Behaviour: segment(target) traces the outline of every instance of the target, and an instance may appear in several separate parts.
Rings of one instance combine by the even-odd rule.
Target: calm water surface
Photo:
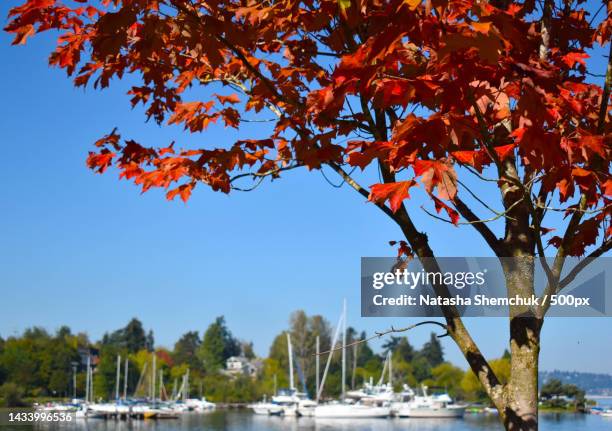
[[[412,431],[457,431],[502,430],[495,416],[473,415],[466,415],[465,419],[359,419],[355,420],[300,418],[288,418],[257,416],[247,411],[217,411],[203,414],[186,414],[175,420],[155,421],[135,421],[129,422],[96,420],[80,421],[70,424],[37,426],[34,431],[204,431],[280,431],[284,430],[295,431],[393,431],[405,430]],[[567,431],[574,430],[597,431],[612,431],[612,418],[604,418],[593,415],[565,414],[542,414],[540,430],[545,431]],[[6,427],[1,431],[26,431],[28,427],[20,426],[18,427]]]

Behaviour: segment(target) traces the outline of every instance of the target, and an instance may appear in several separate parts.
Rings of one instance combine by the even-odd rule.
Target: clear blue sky
[[[175,139],[179,143],[214,145],[234,139],[251,137],[247,132],[214,127],[210,133],[189,137],[180,130],[143,122],[142,111],[129,109],[123,82],[106,92],[75,90],[62,71],[48,68],[45,57],[55,44],[50,37],[36,37],[25,47],[11,47],[8,34],[0,34],[1,81],[0,124],[2,155],[0,162],[0,336],[7,337],[35,324],[53,330],[65,324],[98,340],[105,331],[121,327],[134,315],[155,332],[157,344],[169,346],[186,330],[204,330],[216,315],[225,315],[230,328],[238,338],[254,341],[257,353],[265,356],[272,338],[287,325],[289,313],[298,308],[323,315],[335,323],[345,296],[349,302],[349,324],[369,332],[412,322],[408,319],[359,318],[359,257],[389,255],[388,240],[401,238],[398,230],[371,205],[349,188],[332,189],[318,173],[293,172],[250,193],[238,193],[228,196],[198,188],[189,203],[167,202],[157,190],[143,195],[133,184],[118,181],[117,174],[95,175],[84,166],[92,142],[116,126],[125,135],[150,145],[164,145]],[[612,373],[612,319],[549,319],[545,324],[541,368]],[[434,249],[442,256],[482,256],[490,253],[470,229],[438,224],[416,209],[414,218],[424,229],[434,229],[431,238]],[[468,319],[468,325],[487,356],[501,355],[508,337],[506,319]],[[465,368],[465,361],[450,340],[443,343],[449,360]],[[413,343],[420,346],[430,334],[426,327],[409,334]],[[0,16],[4,18],[13,0],[0,3]],[[603,64],[597,63],[593,72],[602,74]]]

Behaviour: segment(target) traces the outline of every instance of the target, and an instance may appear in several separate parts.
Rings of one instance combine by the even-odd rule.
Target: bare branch
[[[505,254],[502,243],[486,224],[486,221],[477,219],[478,218],[468,206],[457,196],[453,201],[455,207],[461,216],[469,222],[481,235],[492,249],[498,256]],[[501,213],[499,217],[504,216]]]
[[[274,178],[277,177],[280,172],[286,171],[298,168],[303,166],[303,164],[298,163],[293,165],[278,168],[263,172],[250,172],[236,175],[229,180],[230,184],[237,180],[248,177],[258,180],[255,185],[249,188],[242,188],[234,186],[231,186],[233,190],[242,191],[251,191],[258,187],[263,181],[266,177],[270,176]]]
[[[511,218],[507,214],[516,206],[522,202],[520,199],[511,205],[508,209],[503,212],[498,214],[493,217],[486,219],[479,219],[472,213],[467,215],[471,218],[465,218],[469,221],[463,222],[457,222],[458,225],[479,225],[497,220],[501,218]],[[451,220],[447,220],[432,213],[426,209],[422,205],[420,208],[426,213],[432,217],[448,223],[454,224]],[[459,211],[458,202],[458,198],[454,198],[453,202]],[[466,205],[466,209],[471,212]],[[459,213],[463,216],[463,214]]]
[[[461,185],[470,195],[482,205],[490,211],[495,214],[499,216],[500,212],[494,209],[485,202],[475,193],[468,187],[462,182],[458,179],[457,178],[457,183]]]
[[[436,325],[442,327],[446,332],[443,334],[437,335],[438,338],[446,337],[450,335],[448,331],[448,327],[440,322],[434,321],[424,321],[402,328],[394,328],[392,325],[389,330],[383,331],[377,331],[373,336],[350,343],[344,346],[346,348],[365,343],[374,339],[377,339],[389,334],[394,333],[399,333],[408,331],[420,326],[428,324]],[[319,356],[323,355],[337,351],[342,350],[343,347],[338,347],[325,351],[318,353]],[[313,356],[317,356],[316,352]]]

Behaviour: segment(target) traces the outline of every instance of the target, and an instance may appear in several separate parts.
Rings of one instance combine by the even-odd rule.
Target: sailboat
[[[86,391],[84,403],[81,404],[75,414],[76,419],[85,419],[104,418],[104,414],[94,410],[92,410],[90,406],[93,404],[94,395],[93,397],[93,375],[91,363],[91,358],[89,355],[87,358],[86,381]]]
[[[339,330],[342,326],[342,378],[341,382],[342,386],[342,396],[340,401],[327,404],[317,405],[314,409],[314,418],[320,418],[346,419],[359,418],[384,418],[390,416],[390,410],[389,403],[383,403],[383,405],[378,405],[361,401],[351,402],[347,400],[346,383],[346,326],[347,320],[346,299],[343,304],[343,311],[332,342],[332,347],[336,345]],[[320,397],[333,353],[333,348],[330,352],[317,398],[320,399]]]
[[[293,353],[290,334],[287,332],[287,339],[289,366],[289,377],[290,383],[288,389],[282,389],[272,397],[271,403],[264,398],[263,402],[256,403],[249,406],[256,414],[265,415],[302,416],[313,416],[314,407],[318,404],[314,401],[309,399],[307,393],[299,391],[296,387],[294,382]]]
[[[282,414],[285,416],[312,416],[317,403],[309,398],[307,393],[298,391],[294,382],[293,355],[293,351],[290,333],[287,333],[287,340],[289,364],[289,368],[290,386],[288,390],[283,391],[271,399],[274,402],[283,406]]]

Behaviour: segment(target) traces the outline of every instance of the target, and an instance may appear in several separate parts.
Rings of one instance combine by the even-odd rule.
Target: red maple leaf
[[[414,180],[407,181],[384,184],[375,184],[371,186],[371,190],[369,200],[378,203],[383,203],[387,200],[389,200],[390,207],[393,212],[396,212],[400,207],[403,200],[409,198],[409,189],[417,184]]]

